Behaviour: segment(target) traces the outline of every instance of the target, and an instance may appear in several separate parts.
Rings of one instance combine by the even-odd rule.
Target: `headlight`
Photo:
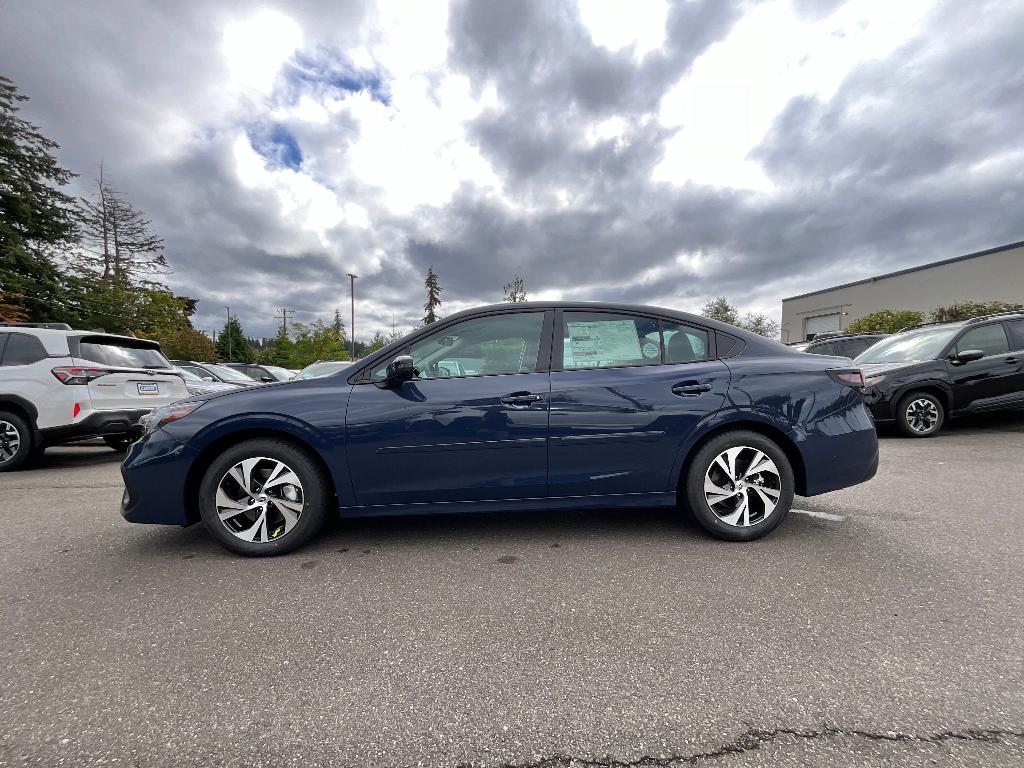
[[[206,401],[193,401],[191,402],[180,402],[156,408],[141,418],[140,422],[145,434],[152,433],[164,425],[182,418],[201,406]]]

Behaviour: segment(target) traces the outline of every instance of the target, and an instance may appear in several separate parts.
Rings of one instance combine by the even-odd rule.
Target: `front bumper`
[[[151,410],[149,409],[134,409],[128,410],[95,411],[77,423],[38,430],[42,445],[50,446],[82,439],[106,435],[136,435],[140,433],[139,420]]]
[[[121,503],[121,514],[128,522],[187,526],[194,522],[187,514],[186,486],[190,467],[197,454],[195,450],[170,436],[164,429],[158,429],[132,445],[121,467],[125,488]]]

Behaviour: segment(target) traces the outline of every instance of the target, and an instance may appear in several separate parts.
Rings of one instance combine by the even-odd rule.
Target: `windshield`
[[[189,370],[182,368],[176,368],[175,371],[183,377],[186,381],[193,382],[202,382],[203,380],[198,376],[194,373]]]
[[[215,364],[209,364],[204,366],[223,380],[232,381],[249,384],[254,380],[240,372],[228,367]]]
[[[286,381],[292,378],[291,372],[281,367],[269,365],[264,365],[263,368],[273,376],[280,381]]]
[[[311,364],[298,373],[295,377],[298,380],[302,380],[330,375],[344,369],[350,365],[347,361],[325,361]]]
[[[799,343],[789,344],[790,348],[796,351],[805,351],[811,342],[801,342]]]
[[[935,359],[957,332],[959,326],[941,326],[897,334],[882,340],[870,347],[854,360],[859,364],[898,362],[917,362]]]
[[[121,343],[116,341],[95,339],[80,341],[78,357],[91,362],[109,366],[135,368],[154,369],[165,369],[173,367],[159,350],[151,347],[134,346],[128,343]]]

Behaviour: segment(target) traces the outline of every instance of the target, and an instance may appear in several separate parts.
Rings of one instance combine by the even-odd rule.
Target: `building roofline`
[[[783,302],[791,301],[850,287],[870,283],[889,278],[966,260],[991,254],[1014,249],[1024,247],[1024,240],[943,260],[891,272],[827,288],[796,295],[782,299]]]

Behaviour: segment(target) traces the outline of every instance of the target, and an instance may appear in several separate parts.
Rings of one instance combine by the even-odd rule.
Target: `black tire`
[[[330,482],[326,472],[307,450],[287,441],[270,438],[247,440],[230,447],[213,461],[205,472],[199,491],[199,511],[209,532],[227,549],[244,556],[271,556],[285,554],[302,546],[320,531],[328,518],[333,499]],[[294,527],[278,537],[259,542],[244,541],[229,530],[226,523],[221,522],[217,507],[217,490],[222,480],[233,467],[246,459],[260,457],[282,462],[295,473],[301,485],[302,507]]]
[[[899,430],[903,435],[918,438],[932,437],[942,429],[945,421],[945,408],[940,398],[928,392],[916,391],[908,394],[901,398],[896,411],[896,423]]]
[[[16,413],[0,410],[0,472],[11,471],[21,468],[33,453],[33,432],[30,426],[23,417]]]
[[[130,447],[133,441],[128,436],[122,435],[108,435],[103,437],[103,442],[109,447],[115,451],[121,453],[126,453]]]
[[[690,514],[706,531],[717,538],[730,541],[751,541],[769,534],[784,521],[792,505],[795,487],[791,465],[784,452],[775,442],[756,432],[737,430],[718,435],[699,449],[689,462],[683,480],[682,497]],[[723,468],[719,465],[712,471],[712,466],[720,455],[732,448],[747,448],[736,456],[737,475],[750,468],[758,450],[774,463],[778,476],[768,471],[751,475],[749,480],[741,478],[739,482],[746,485],[721,485],[728,490],[742,487],[742,498],[746,498],[749,508],[747,525],[733,524],[724,520],[730,513],[740,509],[740,497],[732,496],[723,497],[713,510],[705,492],[705,480],[711,472],[714,479]],[[769,510],[763,499],[778,493],[774,508]]]

